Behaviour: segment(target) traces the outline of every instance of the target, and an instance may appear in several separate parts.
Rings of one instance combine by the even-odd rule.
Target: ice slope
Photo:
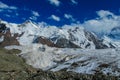
[[[68,25],[64,25],[66,26],[63,26],[63,31],[66,30],[64,31],[68,32],[68,34],[67,39],[71,41],[77,45],[81,46],[83,48],[87,48],[86,46],[87,44],[91,44],[89,45],[91,46],[87,47],[93,49],[95,48],[95,45],[92,41],[88,40],[87,36],[85,34],[85,29],[80,25],[70,25],[72,26]]]
[[[103,44],[109,47],[112,46],[118,48],[116,47],[120,47],[120,40],[113,39],[109,38],[111,37],[105,36],[103,38]]]
[[[111,75],[120,76],[120,48],[112,49],[101,49],[97,50],[93,49],[78,49],[60,48],[53,48],[45,46],[38,44],[31,44],[33,45],[18,47],[13,46],[5,47],[8,49],[17,48],[22,50],[22,52],[19,56],[23,57],[29,65],[31,65],[36,68],[40,68],[44,70],[48,70],[55,71],[63,70],[75,72],[79,73],[88,74],[94,74],[98,72]]]

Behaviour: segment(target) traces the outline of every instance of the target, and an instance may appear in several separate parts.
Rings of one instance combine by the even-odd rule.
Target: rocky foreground
[[[18,56],[16,55],[20,53],[20,51],[15,49],[11,50],[7,50],[2,48],[0,48],[0,80],[119,80],[119,78],[117,77],[106,75],[101,74],[103,73],[97,73],[94,75],[88,75],[80,74],[72,72],[65,72],[65,70],[63,70],[56,72],[47,71],[43,71],[39,69],[35,69],[30,66],[26,64],[24,60]]]

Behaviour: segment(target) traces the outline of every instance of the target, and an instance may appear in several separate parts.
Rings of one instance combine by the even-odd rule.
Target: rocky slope
[[[55,72],[48,71],[44,71],[39,69],[35,69],[25,63],[23,59],[17,56],[16,54],[20,53],[20,51],[15,49],[11,50],[7,50],[2,48],[0,48],[0,80],[117,80],[120,78],[112,76],[104,75],[100,73],[98,73],[94,75],[87,75],[71,72],[67,72],[63,70]]]
[[[9,27],[8,29],[5,24],[1,23],[0,26],[0,38],[1,36],[0,46],[3,47],[11,45],[19,45],[19,43],[16,38],[18,37],[18,34],[14,34],[12,37]]]

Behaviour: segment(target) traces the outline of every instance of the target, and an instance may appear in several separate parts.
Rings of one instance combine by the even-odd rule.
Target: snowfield
[[[97,49],[99,50],[93,49],[84,49],[66,48],[52,48],[44,45],[38,44],[30,44],[32,45],[22,46],[8,46],[4,48],[10,49],[14,48],[22,50],[22,52],[18,55],[24,58],[26,60],[27,64],[31,65],[35,68],[39,68],[45,70],[57,71],[62,70],[71,71],[79,73],[88,74],[94,74],[98,72],[102,72],[102,73],[116,76],[120,76],[120,48],[112,49]]]

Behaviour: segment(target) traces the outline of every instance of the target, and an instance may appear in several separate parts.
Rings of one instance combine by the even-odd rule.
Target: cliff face
[[[18,37],[18,34],[14,34],[12,37],[9,27],[8,29],[5,24],[0,24],[0,37],[4,38],[3,39],[0,43],[0,46],[3,47],[11,45],[19,45],[19,43],[16,38]]]

